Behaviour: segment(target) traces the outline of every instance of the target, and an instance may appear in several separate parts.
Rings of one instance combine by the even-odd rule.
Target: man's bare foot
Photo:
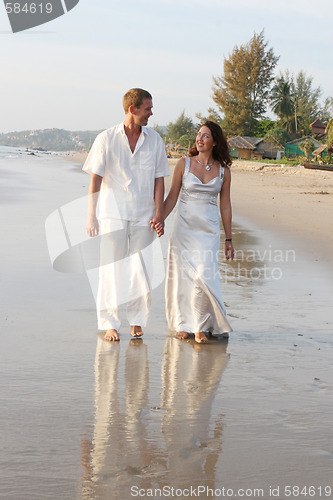
[[[105,334],[104,339],[108,341],[118,341],[120,340],[119,337],[117,330],[113,329],[108,329]]]
[[[180,340],[185,340],[189,338],[189,334],[187,332],[181,331],[176,334],[176,338]]]
[[[131,328],[131,336],[134,338],[138,338],[142,336],[143,334],[143,332],[141,326],[136,325],[132,325]]]
[[[195,342],[200,343],[198,344],[207,343],[207,338],[204,332],[197,332],[199,333],[195,333]]]

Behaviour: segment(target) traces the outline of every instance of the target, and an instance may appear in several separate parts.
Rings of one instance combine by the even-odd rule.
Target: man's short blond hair
[[[130,106],[140,107],[144,99],[152,99],[152,98],[151,94],[147,91],[143,89],[137,88],[133,88],[126,92],[126,93],[123,98],[123,107],[126,114],[128,111]]]

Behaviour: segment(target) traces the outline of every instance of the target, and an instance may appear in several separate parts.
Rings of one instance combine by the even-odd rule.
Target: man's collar
[[[117,128],[117,133],[122,133],[120,134],[125,135],[124,124],[124,122],[120,123]],[[148,135],[148,131],[146,126],[141,126],[141,131],[146,135]]]
[[[124,122],[120,123],[117,127],[117,131],[116,129],[117,134],[120,133],[123,135],[125,135],[124,124]]]

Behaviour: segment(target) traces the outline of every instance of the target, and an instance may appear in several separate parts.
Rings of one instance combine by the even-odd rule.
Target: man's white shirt
[[[160,136],[156,131],[143,126],[133,154],[130,148],[127,136],[122,123],[100,133],[96,138],[85,162],[83,170],[89,173],[94,173],[103,177],[99,203],[99,218],[119,218],[124,220],[148,222],[155,213],[154,192],[155,178],[164,177],[170,174],[164,143]]]

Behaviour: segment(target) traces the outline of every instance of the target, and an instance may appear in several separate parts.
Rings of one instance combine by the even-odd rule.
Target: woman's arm
[[[184,173],[185,165],[185,158],[181,158],[177,163],[175,167],[171,187],[167,197],[164,202],[164,218],[166,219],[176,205],[181,187],[182,183],[182,177]]]
[[[232,240],[232,211],[230,195],[231,180],[231,176],[230,169],[225,166],[224,169],[224,178],[220,195],[220,211],[225,234],[226,240]],[[234,250],[233,246],[232,241],[225,241],[225,254],[227,259],[233,259],[234,255]]]
[[[163,208],[164,221],[173,209],[177,201],[181,187],[182,181],[182,177],[184,172],[185,164],[185,158],[181,158],[177,163],[175,167],[171,187],[167,197],[164,202]],[[152,230],[156,230],[158,237],[164,234],[164,226],[160,223],[155,223],[154,219],[150,220]]]

